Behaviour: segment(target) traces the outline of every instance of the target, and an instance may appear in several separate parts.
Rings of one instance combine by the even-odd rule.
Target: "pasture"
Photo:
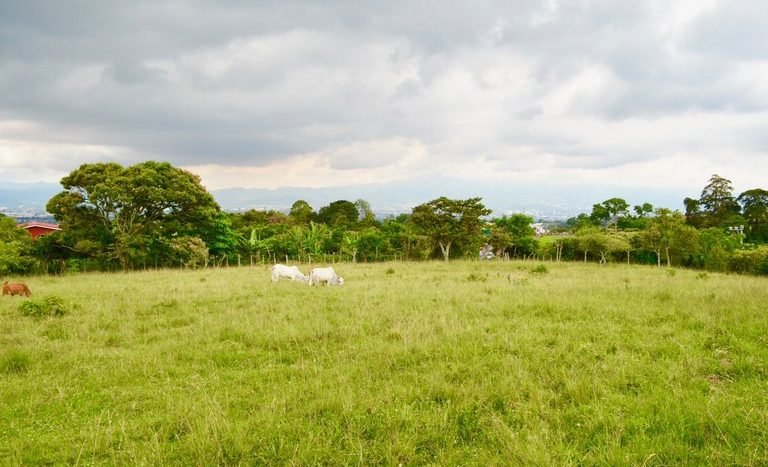
[[[27,278],[33,297],[5,296],[0,301],[0,459],[11,465],[430,465],[768,465],[768,283],[766,279],[622,265],[459,261],[444,262],[333,265],[345,279],[344,287],[313,287],[291,281],[271,282],[269,266]],[[32,317],[18,311],[24,301],[44,300],[47,295],[66,309],[64,316]]]

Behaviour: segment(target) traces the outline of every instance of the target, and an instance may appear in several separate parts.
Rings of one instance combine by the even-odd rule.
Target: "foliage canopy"
[[[201,184],[198,176],[163,162],[148,161],[127,167],[114,163],[84,164],[61,180],[64,191],[54,196],[47,204],[47,209],[61,225],[76,251],[108,258],[117,258],[123,269],[130,269],[144,262],[149,251],[166,258],[179,242],[179,238],[200,238],[211,241],[224,226],[218,225],[220,208]]]

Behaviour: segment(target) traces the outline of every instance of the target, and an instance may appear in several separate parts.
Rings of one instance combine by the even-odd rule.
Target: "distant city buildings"
[[[0,214],[10,217],[16,220],[17,223],[21,224],[30,222],[55,223],[55,220],[52,215],[48,213],[39,207],[29,207],[23,206],[12,208],[4,207],[0,206]]]
[[[537,222],[554,223],[562,222],[583,212],[589,212],[589,208],[555,204],[551,205],[543,204],[535,207],[504,209],[494,209],[492,216],[497,217],[520,213],[530,216]],[[40,206],[23,205],[15,207],[0,206],[0,214],[16,219],[17,223],[32,222],[40,222],[55,223],[55,219]],[[262,211],[274,210],[287,214],[290,210],[290,205],[274,204],[263,204],[255,207],[225,208],[225,211],[242,213],[251,209]],[[376,218],[381,220],[391,217],[396,217],[401,214],[411,214],[411,208],[403,206],[391,208],[378,208],[374,207],[373,211]]]

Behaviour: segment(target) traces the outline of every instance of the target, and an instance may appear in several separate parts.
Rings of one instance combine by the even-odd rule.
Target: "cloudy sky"
[[[128,165],[149,159],[167,161],[198,174],[210,190],[229,188],[327,187],[376,183],[433,183],[435,196],[441,195],[442,183],[534,185],[541,182],[572,187],[612,186],[620,196],[622,187],[687,190],[694,198],[715,172],[732,180],[737,191],[768,185],[768,1],[638,0],[393,1],[103,0],[0,0],[0,182],[56,181],[84,162],[113,161]]]

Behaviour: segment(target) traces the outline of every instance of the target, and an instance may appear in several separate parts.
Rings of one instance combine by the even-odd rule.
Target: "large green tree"
[[[627,236],[620,232],[612,232],[596,228],[590,228],[580,231],[577,235],[577,240],[581,248],[585,254],[584,259],[586,262],[587,253],[590,253],[597,258],[600,264],[606,264],[611,257],[620,252],[626,252],[628,257],[631,250],[631,244]]]
[[[489,215],[492,211],[484,206],[479,197],[471,198],[464,200],[453,200],[445,197],[441,197],[415,207],[412,211],[411,221],[421,229],[423,233],[431,239],[440,249],[445,261],[449,260],[451,248],[455,245],[460,245],[470,249],[480,241],[483,223],[481,217]]]
[[[634,205],[633,209],[637,217],[641,218],[645,218],[653,212],[653,204],[646,202],[641,205]]]
[[[74,248],[116,259],[127,270],[149,260],[157,262],[157,256],[173,255],[172,240],[182,237],[216,240],[220,246],[226,244],[220,234],[230,232],[220,215],[220,208],[202,185],[198,176],[164,162],[149,161],[126,167],[113,163],[98,163],[84,164],[61,180],[64,191],[54,196],[47,204],[47,209],[76,242]]]
[[[738,224],[742,220],[739,215],[740,211],[740,207],[733,195],[733,189],[731,181],[714,173],[702,191],[698,203],[694,206],[699,209],[703,219],[703,227],[723,227]]]
[[[291,207],[290,211],[289,216],[295,224],[300,225],[307,225],[312,219],[314,215],[314,211],[307,201],[303,200],[296,200]]]
[[[429,238],[411,220],[411,214],[401,214],[397,217],[391,216],[387,218],[382,222],[381,231],[387,243],[396,255],[402,259],[415,260],[427,259],[433,248],[433,244]]]
[[[345,200],[339,200],[331,203],[327,206],[322,207],[318,212],[317,217],[318,222],[322,223],[332,228],[352,228],[357,225],[360,214],[355,203]]]
[[[743,216],[746,222],[746,236],[749,241],[757,243],[763,243],[768,242],[768,191],[763,189],[751,189],[742,193],[737,197],[736,201],[740,203],[743,208]]]
[[[520,213],[515,213],[508,216],[504,215],[500,218],[494,218],[492,221],[495,226],[501,229],[509,235],[509,241],[505,248],[509,247],[512,250],[510,255],[515,256],[521,255],[525,256],[534,252],[536,247],[535,230],[532,225],[533,221],[533,217]],[[504,255],[504,249],[499,249],[501,242],[497,245],[491,242],[499,256]],[[499,240],[504,240],[503,235]],[[492,230],[492,237],[494,233]]]
[[[675,263],[680,264],[697,253],[699,246],[699,238],[698,231],[685,223],[685,218],[682,213],[665,208],[655,209],[655,215],[650,221],[648,228],[638,234],[638,241],[641,247],[655,254],[658,266],[660,267],[663,253],[668,267]]]
[[[379,255],[390,255],[389,244],[379,228],[375,227],[369,227],[359,232],[359,236],[357,243],[358,254],[362,257],[364,261],[369,261],[370,257],[377,261],[379,259]]]
[[[619,219],[627,215],[629,208],[629,204],[623,199],[615,197],[604,201],[598,204],[594,204],[590,218],[595,224],[602,224],[606,226],[610,224],[616,225]]]
[[[686,197],[683,202],[685,207],[685,213],[686,223],[696,228],[703,228],[706,220],[702,212],[699,200],[688,197]]]

